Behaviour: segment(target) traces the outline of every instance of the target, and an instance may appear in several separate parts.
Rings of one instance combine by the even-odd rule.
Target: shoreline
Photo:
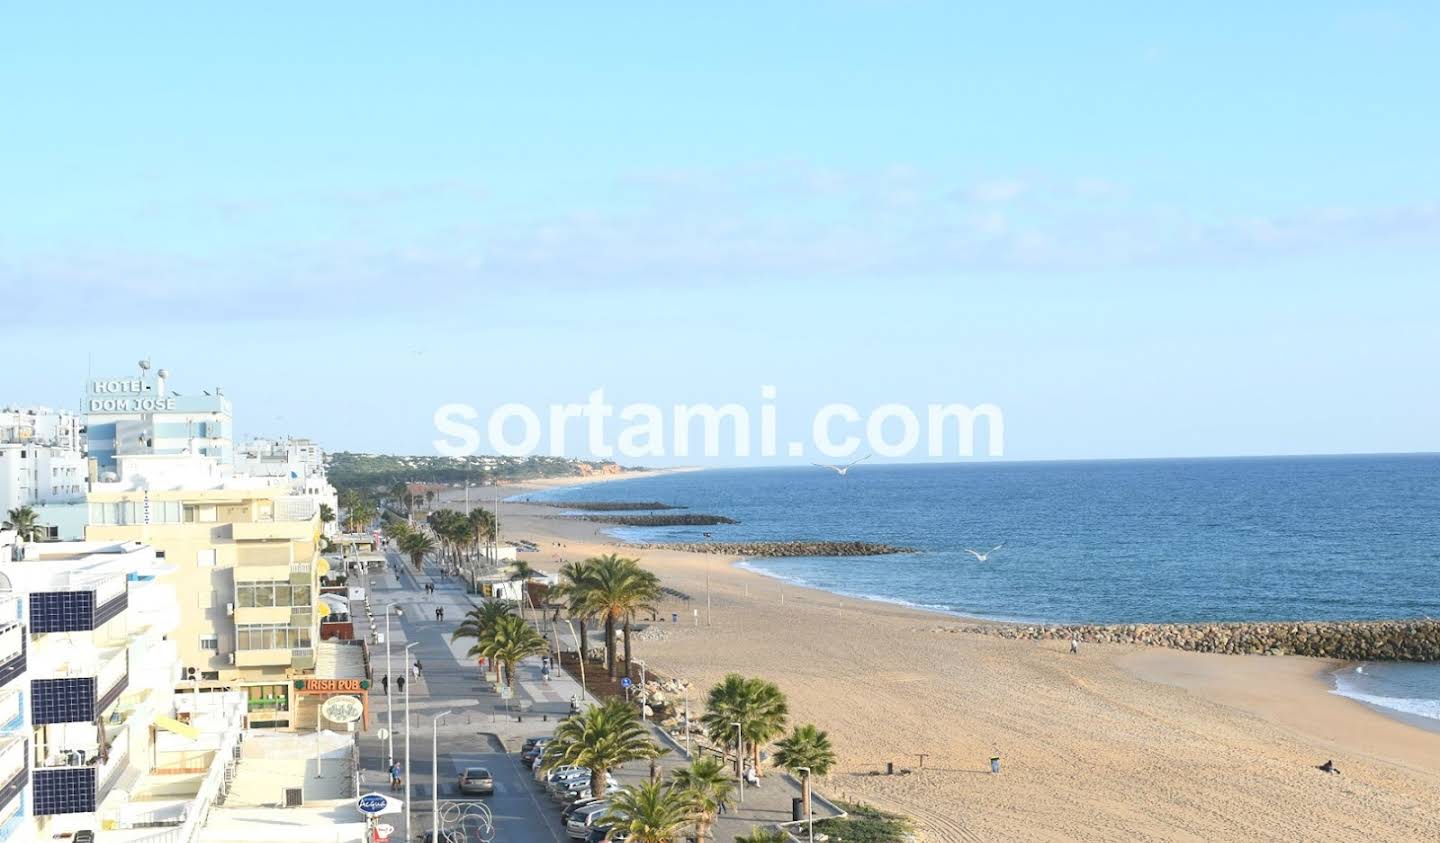
[[[527,538],[542,546],[528,561],[544,570],[564,561],[613,551],[636,557],[691,601],[664,600],[660,634],[637,642],[637,656],[690,681],[697,695],[728,671],[762,675],[777,681],[790,699],[796,722],[812,721],[832,734],[840,764],[822,787],[826,793],[908,813],[933,839],[1098,840],[1129,839],[1374,839],[1440,838],[1440,809],[1430,807],[1429,795],[1440,785],[1440,736],[1334,692],[1330,674],[1343,663],[1306,657],[1221,655],[1123,644],[1087,644],[1076,658],[1064,642],[1015,640],[936,631],[960,618],[979,625],[1003,622],[801,586],[745,568],[741,558],[633,548],[591,523],[548,520],[511,495],[502,519],[507,537]],[[888,761],[912,769],[926,752],[926,768],[904,777],[870,776]],[[975,775],[996,749],[1007,760],[1003,777]],[[1331,779],[1312,768],[1331,757],[1346,775]],[[577,483],[516,484],[514,494]]]

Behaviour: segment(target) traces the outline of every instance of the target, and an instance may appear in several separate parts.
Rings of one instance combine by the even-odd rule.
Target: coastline
[[[1335,693],[1329,676],[1341,663],[1301,657],[1216,655],[1125,645],[1086,645],[1075,658],[1063,642],[1018,641],[943,632],[956,613],[813,589],[745,569],[739,558],[630,547],[603,533],[604,525],[540,518],[539,508],[511,499],[505,505],[505,533],[541,544],[529,562],[545,570],[561,560],[618,551],[634,556],[692,598],[688,604],[667,599],[661,617],[677,612],[682,623],[662,623],[663,639],[640,641],[637,655],[703,689],[731,670],[766,675],[787,691],[796,717],[830,731],[841,761],[823,788],[832,794],[911,813],[933,839],[1105,840],[1114,839],[1375,839],[1423,839],[1440,836],[1440,814],[1423,795],[1440,786],[1440,736]],[[1004,777],[975,775],[997,749],[1007,762]],[[887,761],[916,770],[910,777],[870,776]],[[1312,768],[1330,757],[1346,772],[1342,783]],[[515,486],[517,493],[575,483]],[[706,584],[713,618],[706,625]]]

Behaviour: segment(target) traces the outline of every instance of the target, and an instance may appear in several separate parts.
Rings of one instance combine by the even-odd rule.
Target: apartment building
[[[88,496],[89,520],[86,538],[99,541],[140,541],[154,547],[167,564],[164,580],[179,594],[179,626],[173,638],[178,647],[183,687],[210,690],[238,689],[250,695],[250,727],[286,727],[298,725],[301,698],[293,680],[314,676],[319,620],[319,578],[329,567],[319,554],[320,512],[314,499],[263,479],[228,474],[215,461],[193,456],[119,456],[114,482],[96,484]]]
[[[278,438],[257,438],[247,441],[237,449],[235,460],[236,474],[269,478],[289,489],[292,494],[308,496],[328,508],[332,516],[338,512],[338,492],[328,481],[325,464],[325,452],[319,445],[306,438],[282,437]],[[322,534],[332,539],[338,532],[338,519],[322,523]]]
[[[178,623],[174,590],[158,580],[163,571],[154,548],[137,542],[87,542],[17,543],[13,533],[0,533],[0,840],[48,839],[85,829],[99,830],[103,814],[116,812],[128,799],[128,789],[152,769],[159,733],[183,727],[172,717],[177,651],[169,637]]]
[[[72,413],[41,407],[0,409],[0,514],[23,506],[35,509],[51,538],[78,538],[83,532],[83,518],[78,507],[83,501],[89,476],[88,463],[83,453],[80,417]]]

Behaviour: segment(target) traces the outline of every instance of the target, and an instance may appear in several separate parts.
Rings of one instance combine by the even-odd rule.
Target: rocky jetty
[[[558,516],[569,519],[627,526],[649,527],[664,526],[708,526],[740,523],[733,519],[723,516],[703,514],[685,513],[683,514],[636,515],[602,515]]]
[[[1097,625],[1043,625],[994,624],[939,627],[938,632],[981,634],[1012,639],[1053,640],[1147,645],[1200,652],[1232,654],[1296,655],[1355,661],[1440,661],[1440,621],[1426,620],[1331,622],[1273,622]]]
[[[835,557],[884,555],[916,552],[911,548],[857,541],[760,541],[750,542],[651,543],[633,545],[639,549],[663,549],[689,552],[757,557]]]
[[[686,507],[656,502],[598,501],[569,502],[563,501],[539,501],[540,505],[573,510],[599,512],[656,511],[678,509],[685,509]]]

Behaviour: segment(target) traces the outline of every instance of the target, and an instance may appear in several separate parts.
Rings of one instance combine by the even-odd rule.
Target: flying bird
[[[817,467],[829,468],[837,473],[837,475],[843,477],[847,475],[849,469],[873,456],[868,454],[866,456],[856,460],[846,465],[811,464]]]
[[[989,556],[1003,547],[1003,543],[983,552],[983,553],[974,549],[966,548],[965,551],[973,556],[980,562],[984,562],[988,561]]]

